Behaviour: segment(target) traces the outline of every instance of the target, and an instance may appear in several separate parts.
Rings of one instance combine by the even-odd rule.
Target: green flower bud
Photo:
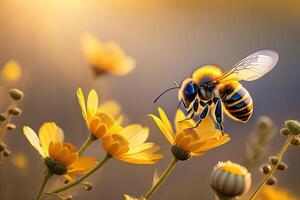
[[[292,134],[296,135],[300,134],[300,123],[298,121],[294,120],[289,120],[285,122],[286,127],[290,130]]]
[[[23,92],[18,89],[10,89],[9,92],[10,97],[14,100],[17,101],[21,100],[23,97]]]
[[[276,156],[273,156],[269,157],[269,160],[272,165],[276,165],[279,161],[279,158]]]
[[[191,156],[190,152],[184,150],[174,145],[173,145],[171,149],[171,151],[174,157],[179,160],[183,161],[188,160]]]
[[[9,108],[8,110],[9,114],[16,116],[17,116],[21,115],[22,111],[22,110],[16,107],[12,108]]]
[[[274,177],[270,177],[266,182],[267,185],[275,185],[277,183],[277,179]]]
[[[296,146],[300,146],[300,138],[298,137],[294,137],[295,138],[292,138],[290,143],[292,144],[290,145]]]
[[[287,128],[282,128],[280,131],[280,133],[284,136],[288,136],[290,134],[290,130]]]

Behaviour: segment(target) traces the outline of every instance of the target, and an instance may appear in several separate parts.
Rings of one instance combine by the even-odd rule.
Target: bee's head
[[[183,101],[187,108],[189,108],[192,102],[196,99],[198,92],[198,87],[196,83],[190,78],[186,78],[182,83],[178,94],[179,101]]]

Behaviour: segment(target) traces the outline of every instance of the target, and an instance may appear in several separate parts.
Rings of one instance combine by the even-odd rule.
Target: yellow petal
[[[44,123],[41,127],[39,131],[39,136],[42,148],[43,148],[46,153],[48,151],[50,142],[52,141],[55,143],[60,143],[62,144],[64,139],[64,135],[63,132],[60,127],[59,127],[53,122],[47,122],[49,123]]]
[[[68,157],[64,160],[63,165],[67,167],[71,165],[77,158],[78,160],[78,153],[72,153],[68,155]]]
[[[163,123],[169,131],[170,133],[174,133],[172,126],[164,110],[160,107],[158,107],[158,111],[160,116],[160,118]]]
[[[146,141],[149,135],[149,129],[146,127],[141,130],[134,133],[136,134],[134,134],[129,138],[128,139],[128,140],[130,147],[134,147],[142,144]],[[123,133],[121,132],[126,131],[126,127],[121,131],[120,132],[121,136],[122,134]]]
[[[87,112],[86,108],[85,99],[81,88],[78,88],[77,93],[77,95],[78,101],[82,111],[82,114],[85,120],[87,121]]]
[[[97,117],[101,120],[101,122],[107,126],[108,128],[108,129],[114,126],[116,123],[115,119],[108,113],[100,111],[100,112],[97,113]]]
[[[115,65],[109,71],[109,73],[113,75],[120,76],[126,75],[130,73],[135,67],[135,62],[133,58],[129,57],[124,57]]]
[[[132,154],[141,152],[151,148],[156,144],[152,143],[148,142],[150,143],[144,143],[134,148],[132,148],[126,153],[128,154]]]
[[[44,158],[48,156],[48,151],[43,151],[45,150],[41,147],[39,139],[35,132],[30,127],[26,126],[23,127],[23,132],[26,137],[32,146],[38,151],[40,155]]]
[[[121,111],[121,107],[118,102],[113,100],[108,100],[110,101],[106,101],[102,103],[101,103],[98,109],[101,111],[107,112],[108,113],[114,117],[117,118],[119,116]]]
[[[214,122],[213,121],[210,116],[207,116],[207,117],[203,119],[199,125],[198,125],[196,129],[197,129],[197,131],[202,133],[208,131],[214,130],[215,128]]]
[[[147,115],[151,117],[152,117],[155,122],[161,131],[165,136],[170,143],[173,144],[174,140],[173,139],[173,133],[169,132],[168,128],[167,128],[164,124],[159,118],[152,114]]]
[[[69,169],[68,173],[82,174],[87,172],[97,164],[97,162],[95,158],[91,157],[81,157],[76,160],[73,163],[70,167],[70,171]]]
[[[179,132],[183,130],[184,129],[192,128],[195,127],[196,123],[191,119],[189,120],[185,120],[187,117],[183,112],[182,110],[178,109],[175,116],[175,119],[174,123],[176,127],[176,131]],[[186,121],[183,121],[184,120]]]
[[[128,140],[139,132],[143,130],[143,127],[139,124],[131,124],[127,126],[120,131],[119,134],[126,138]]]
[[[91,90],[89,93],[87,101],[87,112],[92,113],[92,115],[95,115],[98,109],[98,96],[95,90]]]
[[[62,165],[64,165],[64,161],[67,159],[69,152],[67,148],[68,147],[62,147],[59,152],[54,158],[55,159]]]

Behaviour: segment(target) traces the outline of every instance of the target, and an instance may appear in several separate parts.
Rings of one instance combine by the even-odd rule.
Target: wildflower
[[[2,80],[6,81],[7,82],[11,82],[9,83],[15,82],[19,80],[21,76],[21,68],[19,64],[14,60],[9,60],[8,63],[7,61],[1,71],[1,76]]]
[[[208,150],[222,145],[229,141],[230,137],[226,134],[223,135],[220,131],[215,129],[213,121],[208,117],[205,118],[197,128],[193,128],[197,124],[192,120],[184,120],[188,117],[180,110],[178,110],[175,117],[175,132],[166,114],[162,108],[158,108],[160,118],[152,114],[149,115],[155,122],[161,131],[165,136],[172,146],[171,151],[174,157],[167,168],[162,174],[155,182],[145,196],[145,199],[149,199],[171,172],[179,160],[183,161],[188,159],[192,156],[199,156],[204,154]]]
[[[63,175],[68,179],[73,180],[77,175],[84,174],[90,170],[96,163],[96,159],[91,157],[79,157],[76,147],[69,143],[64,143],[64,134],[61,128],[57,126],[54,122],[49,122],[42,125],[39,131],[39,136],[28,126],[23,126],[23,131],[28,140],[31,144],[39,153],[42,157],[49,170],[52,174]]]
[[[220,199],[232,199],[236,198],[245,194],[249,191],[251,184],[251,175],[246,168],[236,163],[230,162],[232,161],[229,161],[225,162],[219,162],[214,168],[211,178],[211,186],[214,190],[219,198]]]
[[[111,42],[103,43],[93,36],[89,34],[84,34],[81,39],[81,45],[83,53],[85,56],[87,61],[93,70],[95,75],[98,76],[104,74],[108,74],[115,75],[119,76],[126,75],[131,72],[135,68],[135,64],[134,60],[130,57],[126,56],[122,50],[117,43]]]
[[[160,119],[154,115],[148,115],[153,118],[157,125],[165,136],[172,146],[172,152],[175,157],[180,160],[185,160],[192,156],[200,156],[204,154],[208,150],[222,145],[229,141],[230,137],[226,134],[223,135],[220,131],[216,129],[213,122],[210,117],[206,117],[199,125],[197,128],[193,129],[190,127],[195,127],[196,123],[192,120],[181,122],[183,120],[187,118],[187,117],[181,110],[177,110],[175,118],[175,133],[167,116],[162,108],[157,108],[160,115]]]
[[[126,126],[126,127],[115,133],[110,135],[103,138],[101,142],[104,149],[109,155],[115,158],[125,162],[137,164],[155,164],[156,160],[160,159],[164,156],[160,154],[155,154],[160,148],[160,147],[151,142],[145,142],[149,135],[149,131],[147,127],[143,127],[137,124]]]
[[[299,199],[293,195],[288,191],[284,189],[276,187],[265,187],[262,191],[260,195],[255,199],[260,200],[294,200]]]

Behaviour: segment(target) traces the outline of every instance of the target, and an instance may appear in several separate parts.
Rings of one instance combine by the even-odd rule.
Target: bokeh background
[[[296,0],[213,0],[209,1],[151,0],[42,0],[0,0],[0,66],[10,59],[16,59],[22,67],[22,77],[19,83],[7,86],[1,82],[1,109],[5,110],[9,103],[6,93],[8,87],[18,87],[24,91],[25,97],[20,106],[23,110],[23,116],[16,121],[18,129],[6,137],[8,144],[13,153],[25,153],[29,160],[28,167],[22,170],[16,168],[8,162],[0,169],[0,199],[32,199],[41,181],[44,167],[37,152],[33,150],[22,134],[21,128],[25,123],[37,130],[44,121],[56,121],[65,131],[66,139],[80,146],[88,134],[76,98],[76,90],[80,85],[86,92],[94,87],[102,100],[115,99],[120,102],[123,111],[132,122],[137,122],[149,126],[151,130],[151,139],[163,147],[162,151],[166,156],[158,164],[149,166],[131,165],[115,160],[109,163],[90,180],[96,188],[88,193],[80,187],[73,191],[76,199],[122,199],[125,193],[135,196],[143,195],[150,186],[155,169],[161,172],[166,166],[171,158],[167,141],[146,114],[156,112],[157,105],[153,105],[153,100],[162,90],[171,86],[173,80],[180,82],[200,66],[206,64],[217,64],[227,69],[242,58],[259,49],[272,49],[278,52],[280,56],[277,68],[258,81],[243,83],[253,97],[255,110],[252,119],[245,125],[226,118],[225,127],[232,138],[231,142],[209,152],[205,156],[192,159],[185,163],[180,163],[166,182],[152,198],[157,200],[204,199],[213,199],[213,193],[209,186],[209,177],[215,163],[220,160],[231,160],[242,164],[244,161],[245,145],[258,117],[266,114],[273,119],[278,127],[282,127],[284,120],[292,118],[299,119],[300,79],[300,2]],[[88,31],[103,41],[115,40],[136,62],[136,69],[127,76],[120,77],[106,76],[95,80],[82,54],[80,47],[80,35]],[[279,180],[279,186],[287,188],[300,197],[300,162],[299,151],[295,148],[290,148],[285,158],[289,166],[287,171],[276,175]],[[174,115],[177,103],[177,93],[173,91],[163,97],[159,102],[167,111],[170,116]],[[285,140],[278,135],[273,139],[270,155],[277,153]],[[87,153],[95,156],[100,159],[103,155],[103,150],[95,143]],[[253,188],[262,177],[256,167],[252,171],[254,178]]]

